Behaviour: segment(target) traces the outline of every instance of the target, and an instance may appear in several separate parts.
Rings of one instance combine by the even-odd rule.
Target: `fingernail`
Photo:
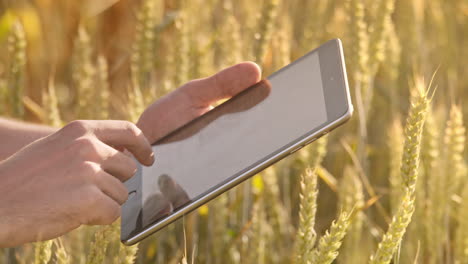
[[[155,161],[155,155],[153,151],[150,155],[151,159],[151,163],[152,165]]]

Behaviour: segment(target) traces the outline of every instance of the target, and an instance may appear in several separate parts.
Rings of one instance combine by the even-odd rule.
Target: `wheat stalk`
[[[444,144],[445,148],[444,153],[446,170],[445,171],[449,189],[447,193],[451,194],[455,193],[459,190],[458,186],[466,180],[461,177],[463,172],[464,162],[463,156],[465,145],[465,129],[463,123],[463,116],[460,107],[454,105],[451,107],[449,121],[448,119],[444,137]]]
[[[411,71],[415,63],[419,63],[419,51],[418,53],[419,45],[418,46],[419,38],[419,33],[417,29],[420,25],[420,21],[416,15],[416,2],[412,1],[397,1],[395,7],[395,23],[397,30],[399,36],[401,40],[404,40],[404,49],[402,49],[402,57],[403,74],[411,75]],[[401,83],[407,87],[406,83],[405,83]],[[406,82],[406,80],[402,78],[404,82]],[[434,1],[435,3],[440,1]]]
[[[369,64],[373,75],[375,74],[380,63],[384,60],[385,56],[385,49],[387,44],[386,40],[387,36],[390,32],[392,24],[391,20],[391,16],[394,10],[395,0],[381,0],[376,2],[378,3],[376,14],[376,18],[375,23],[371,25],[369,37]]]
[[[402,200],[398,209],[392,220],[388,229],[378,246],[376,253],[370,259],[369,263],[374,264],[381,264],[390,263],[394,254],[398,248],[404,235],[405,231],[411,220],[412,215],[414,211],[414,195],[410,189],[410,188],[405,187],[405,191],[403,195]]]
[[[423,129],[430,101],[427,96],[426,87],[423,79],[419,77],[416,77],[414,94],[412,97],[410,110],[405,128],[405,140],[402,159],[401,173],[404,185],[412,191],[414,192],[418,173],[420,150]]]
[[[39,242],[35,243],[35,254],[34,263],[37,264],[47,264],[52,256],[52,252],[51,248],[53,243],[53,240],[47,240],[49,241]]]
[[[364,195],[362,187],[362,184],[357,176],[358,175],[355,169],[350,166],[346,166],[343,173],[343,177],[339,185],[339,189],[338,193],[339,197],[339,207],[342,211],[349,212],[355,210],[346,236],[343,241],[343,244],[339,258],[339,262],[358,263],[362,262],[362,248],[360,244],[361,240],[363,227],[364,213],[361,211],[364,206]]]
[[[456,263],[468,263],[468,203],[462,202],[459,209],[457,217],[458,221],[458,225],[456,233],[455,242],[455,259]],[[468,201],[468,188],[464,188],[462,195],[462,201]],[[466,168],[465,169],[464,177],[468,176]]]
[[[293,227],[290,220],[289,215],[282,203],[279,185],[277,172],[274,167],[268,167],[263,173],[263,182],[265,186],[263,193],[265,197],[265,200],[270,202],[265,204],[266,210],[267,215],[272,223],[272,227],[274,231],[278,233],[285,240],[291,233]]]
[[[222,32],[220,32],[223,47],[220,55],[221,59],[225,61],[224,66],[230,66],[241,61],[242,57],[242,51],[243,43],[240,30],[241,30],[241,26],[239,22],[233,13],[232,0],[227,0],[224,7],[226,13],[226,17]]]
[[[189,58],[190,49],[189,44],[189,29],[187,9],[186,11],[185,9],[180,11],[179,16],[175,23],[175,46],[174,55],[174,76],[173,83],[177,86],[181,85],[189,80],[190,67]]]
[[[381,63],[381,67],[386,76],[388,76],[388,79],[394,82],[398,79],[399,70],[402,50],[402,46],[396,32],[395,26],[393,23],[389,23],[385,40],[386,44],[385,45],[385,55],[383,56],[385,59],[385,63]],[[397,98],[392,98],[393,102],[391,103],[396,104],[395,99]],[[395,93],[396,91],[391,90]]]
[[[105,226],[101,227],[96,231],[94,236],[94,240],[91,245],[91,251],[88,256],[87,259],[87,264],[96,264],[103,263],[104,259],[105,259],[108,245],[110,241],[109,240],[110,235],[113,230],[113,227],[109,225],[110,226]]]
[[[127,264],[133,264],[135,261],[138,250],[139,244],[138,244],[131,246],[126,246],[121,243],[119,245],[119,249],[118,254],[114,259],[114,263]]]
[[[290,18],[286,16],[282,16],[280,22],[281,27],[280,28],[279,33],[274,35],[272,45],[274,51],[273,58],[273,69],[279,69],[287,65],[291,62],[291,52],[292,48],[291,47],[292,31],[292,27],[291,23]]]
[[[281,191],[279,187],[277,170],[273,167],[269,167],[262,173],[264,186],[263,197],[269,203],[265,203],[265,211],[267,219],[271,226],[273,233],[272,241],[270,241],[274,250],[271,252],[270,257],[278,259],[282,256],[286,255],[289,249],[289,242],[291,240],[294,230],[289,213],[285,207],[283,202],[281,199]]]
[[[431,257],[431,263],[436,263],[445,261],[444,255],[451,255],[449,246],[451,242],[450,235],[450,226],[455,225],[448,216],[452,214],[454,209],[451,200],[454,195],[459,195],[461,188],[466,181],[462,176],[464,172],[465,163],[464,165],[463,155],[465,143],[465,130],[463,124],[463,116],[458,106],[452,106],[445,130],[444,135],[443,145],[439,146],[439,135],[438,131],[433,129],[438,127],[434,123],[431,130],[428,125],[427,135],[431,137],[430,141],[426,143],[428,150],[426,154],[425,168],[429,178],[428,191],[430,195],[428,195],[428,220],[426,224],[427,228],[428,251]]]
[[[380,264],[389,263],[400,244],[407,227],[409,224],[414,211],[414,206],[417,176],[418,176],[418,169],[420,158],[420,148],[423,129],[430,101],[427,96],[426,87],[422,78],[416,77],[414,85],[414,93],[411,100],[411,107],[407,118],[407,122],[405,128],[405,142],[403,148],[403,152],[401,166],[401,174],[403,186],[403,195],[401,203],[386,233],[379,244],[377,250],[373,256],[371,256],[370,263],[375,264]]]
[[[57,264],[67,264],[71,263],[70,260],[70,258],[66,251],[65,247],[62,242],[62,238],[58,238],[54,240],[56,248],[55,255]]]
[[[226,230],[227,226],[228,228],[227,222],[229,213],[228,210],[228,200],[227,194],[223,194],[217,198],[209,204],[209,209],[208,220],[210,227],[210,233],[211,231],[210,239],[212,243],[212,247],[213,263],[220,263],[225,257],[223,254],[225,250],[226,245],[228,241]]]
[[[156,26],[160,18],[160,14],[159,13],[162,8],[159,0],[144,0],[137,12],[136,32],[135,41],[132,46],[131,63],[131,73],[133,86],[142,89],[143,94],[147,94],[151,85],[151,73],[153,70],[155,65],[156,37],[155,30],[156,32]]]
[[[445,203],[445,216],[452,214],[452,211],[459,210],[459,217],[464,217],[465,211],[467,209],[453,208],[453,204],[450,204],[450,198],[452,195],[459,194],[462,189],[461,186],[466,189],[466,183],[467,183],[465,170],[464,151],[466,143],[465,136],[466,131],[463,122],[463,116],[460,106],[453,105],[451,108],[445,131],[444,140],[444,154],[445,172],[444,170],[446,191],[449,196],[444,199]],[[455,257],[460,260],[466,258],[468,248],[466,248],[466,238],[462,236],[467,233],[466,229],[463,231],[463,218],[459,218],[461,224],[455,237]],[[450,228],[445,231],[450,235]],[[450,237],[446,243],[450,243]],[[466,196],[465,191],[463,194]]]
[[[347,1],[350,16],[349,20],[350,34],[350,43],[352,43],[349,54],[349,65],[352,65],[350,73],[351,73],[351,77],[354,82],[360,84],[356,87],[362,87],[361,83],[365,81],[365,75],[369,72],[368,67],[369,55],[369,37],[367,33],[367,25],[365,21],[365,13],[364,4],[362,0],[349,0]]]
[[[297,17],[297,27],[303,31],[301,35],[302,39],[299,39],[298,44],[301,49],[300,53],[304,53],[309,51],[313,48],[317,46],[324,36],[326,31],[324,30],[326,22],[331,19],[331,18],[327,12],[327,8],[331,3],[333,1],[309,1],[305,0],[300,5],[308,12],[303,12],[304,17]]]
[[[91,39],[87,31],[83,25],[80,25],[77,36],[74,43],[74,54],[72,66],[73,70],[73,80],[77,93],[78,101],[77,118],[89,119],[93,118],[94,113],[93,108],[93,102],[95,89],[94,82],[96,71],[92,61],[92,50]]]
[[[6,80],[4,80],[0,75],[0,116],[5,116],[9,113],[7,113],[8,109],[8,99],[9,101],[8,94],[8,89]]]
[[[260,198],[253,204],[252,213],[251,234],[249,244],[249,260],[253,263],[263,264],[267,263],[267,234],[268,224],[266,220],[265,215],[264,201]]]
[[[311,168],[307,168],[301,178],[300,206],[299,211],[299,222],[296,240],[296,250],[295,255],[297,264],[308,263],[311,257],[317,235],[315,229],[318,190],[317,185],[317,175]]]
[[[22,99],[24,91],[26,69],[25,69],[27,57],[26,56],[26,38],[23,25],[17,20],[13,25],[8,40],[8,51],[10,55],[10,62],[7,83],[8,90],[6,95],[9,100],[9,102],[12,117],[23,118],[24,116],[24,106],[22,102]]]
[[[427,183],[427,191],[429,195],[427,197],[427,218],[425,222],[425,227],[427,231],[426,239],[427,243],[427,251],[429,254],[431,263],[437,263],[438,256],[441,254],[440,239],[443,235],[443,227],[441,226],[444,213],[444,208],[441,208],[445,195],[446,197],[445,190],[440,186],[444,186],[445,178],[440,171],[440,144],[439,140],[440,136],[439,129],[439,125],[435,119],[434,112],[430,111],[426,121],[426,125],[424,126],[423,139],[421,151],[422,164]]]
[[[254,49],[254,57],[257,62],[262,65],[264,61],[265,56],[272,37],[273,27],[275,23],[275,19],[276,19],[280,2],[279,0],[269,0],[265,1],[262,9],[260,18],[261,18],[257,33],[255,35],[256,41]]]
[[[109,107],[111,98],[110,97],[110,88],[108,74],[108,65],[106,59],[101,54],[97,60],[96,74],[95,95],[96,93],[95,99],[96,103],[94,105],[94,109],[95,119],[109,119]]]
[[[399,119],[395,119],[391,127],[388,135],[389,159],[389,169],[390,197],[390,206],[392,213],[396,213],[398,208],[402,193],[402,180],[400,172],[402,156],[404,141],[403,129]]]
[[[317,168],[322,162],[325,157],[327,152],[328,136],[323,136],[313,143],[306,147],[302,149],[298,152],[299,159],[310,166],[312,168]]]
[[[137,122],[138,119],[145,109],[145,102],[143,94],[140,88],[138,87],[131,87],[130,90],[128,94],[128,98],[129,98],[127,107],[128,111],[128,119],[132,121],[133,122]]]
[[[350,224],[350,216],[347,212],[342,212],[336,222],[334,221],[323,237],[321,237],[317,248],[313,252],[311,256],[311,263],[318,264],[330,264],[335,260],[339,253],[338,251],[341,245]]]
[[[43,93],[43,101],[42,105],[45,112],[45,122],[50,125],[54,127],[60,127],[64,124],[63,123],[60,116],[60,111],[58,103],[58,97],[57,99],[55,84],[53,78],[51,77],[49,81],[49,84],[46,92]]]

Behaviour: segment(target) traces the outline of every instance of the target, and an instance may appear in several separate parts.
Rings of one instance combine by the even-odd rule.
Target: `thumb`
[[[210,77],[196,80],[190,82],[181,87],[180,91],[188,94],[195,106],[202,108],[207,107],[219,100],[229,98],[235,95],[260,81],[261,75],[261,70],[259,66],[252,62],[244,62],[225,69]]]

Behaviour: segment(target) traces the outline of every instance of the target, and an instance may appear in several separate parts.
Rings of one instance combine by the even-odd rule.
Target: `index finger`
[[[140,129],[134,124],[128,121],[108,120],[103,121],[94,121],[93,133],[98,139],[107,144],[113,146],[122,146],[132,153],[135,158],[144,165],[149,166],[154,163],[154,154],[150,144]]]

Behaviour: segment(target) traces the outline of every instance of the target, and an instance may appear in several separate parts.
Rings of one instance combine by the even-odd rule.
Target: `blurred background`
[[[11,249],[0,249],[0,263],[143,263],[288,263],[306,261],[297,254],[309,255],[298,249],[298,240],[304,239],[299,230],[315,230],[320,238],[339,214],[355,210],[336,263],[364,263],[375,252],[400,204],[402,184],[400,169],[404,142],[414,140],[404,129],[410,106],[410,92],[418,87],[437,87],[428,112],[422,139],[417,145],[421,158],[414,213],[402,243],[395,244],[394,263],[468,263],[468,240],[462,234],[468,234],[468,191],[463,192],[467,179],[465,142],[468,92],[468,2],[464,0],[260,0],[102,0],[98,1],[0,0],[0,87],[0,115],[59,127],[74,119],[123,119],[136,121],[147,105],[191,79],[206,77],[238,62],[252,60],[261,65],[265,77],[332,38],[341,38],[344,44],[349,81],[356,110],[352,120],[329,136],[300,151],[147,239],[136,247],[125,247],[119,244],[119,223],[106,227],[83,227],[58,239]],[[310,166],[319,178],[316,216],[302,197],[315,193],[316,187],[306,182],[313,178],[301,177]],[[313,221],[302,221],[299,215],[308,214]],[[315,240],[311,240],[307,252],[314,248]],[[420,159],[413,157],[416,165]]]

